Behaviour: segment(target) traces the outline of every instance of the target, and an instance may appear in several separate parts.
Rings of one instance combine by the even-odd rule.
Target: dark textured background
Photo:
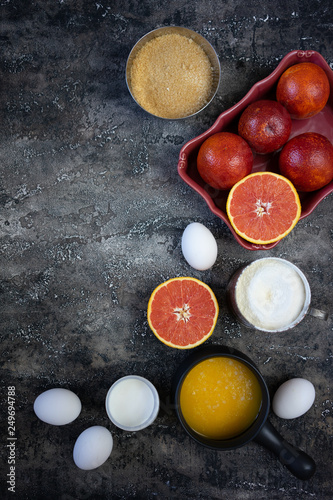
[[[225,225],[211,213],[201,198],[182,182],[176,171],[180,146],[212,125],[220,113],[238,101],[256,81],[269,75],[288,51],[313,49],[321,53],[333,69],[333,24],[331,0],[278,1],[262,0],[191,1],[63,0],[1,0],[0,67],[0,119],[1,391],[1,498],[81,500],[88,499],[309,499],[328,500],[332,498],[332,321],[324,322],[308,317],[290,333],[277,335],[249,332],[234,321],[225,304],[225,286],[233,271],[244,262],[268,255],[290,259],[306,273],[312,289],[313,305],[332,311],[332,195],[328,196],[309,217],[299,222],[291,234],[270,251],[249,252],[238,245]],[[187,352],[170,349],[156,340],[146,324],[146,306],[152,290],[162,281],[178,275],[192,275],[212,286],[220,304],[220,318],[209,344],[227,344],[250,355],[265,376],[271,393],[286,379],[298,376],[310,379],[316,387],[316,403],[305,416],[288,422],[271,415],[271,420],[284,437],[310,454],[317,463],[317,474],[306,483],[292,477],[268,451],[253,443],[236,451],[218,452],[201,447],[185,436],[170,406],[171,377]],[[207,38],[220,56],[222,71],[221,87],[213,103],[200,116],[180,121],[164,121],[145,114],[131,99],[124,80],[126,60],[132,46],[142,35],[158,26],[179,25],[192,28]],[[162,401],[159,416],[151,427],[133,435],[115,428],[107,418],[103,404],[109,386],[118,378],[131,372],[148,377],[157,387]],[[33,414],[33,401],[40,392],[53,387],[65,387],[77,393],[84,406],[78,420],[64,427],[47,426]],[[73,445],[80,432],[90,425],[106,425],[114,436],[114,449],[107,463],[90,473],[77,469],[72,460]],[[204,222],[217,239],[219,254],[215,266],[207,272],[193,271],[182,258],[180,242],[183,229],[192,221]],[[7,492],[6,401],[8,385],[16,387],[16,495]]]

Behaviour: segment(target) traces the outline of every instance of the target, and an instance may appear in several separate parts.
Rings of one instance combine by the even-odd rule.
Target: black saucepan
[[[209,346],[195,350],[185,359],[176,372],[173,382],[173,398],[175,405],[177,415],[182,425],[188,434],[197,442],[208,447],[221,450],[231,450],[245,445],[251,441],[255,441],[273,452],[284,466],[295,476],[300,479],[305,480],[309,479],[315,472],[316,468],[315,463],[312,458],[302,451],[290,445],[283,438],[276,430],[267,418],[270,410],[270,400],[268,388],[261,374],[255,365],[245,354],[232,348],[224,346]],[[182,385],[186,376],[195,365],[204,360],[215,356],[224,356],[229,358],[233,358],[245,364],[256,376],[261,388],[262,394],[262,401],[259,413],[252,425],[241,434],[233,438],[220,440],[210,439],[195,432],[187,423],[182,414],[180,403],[180,394]]]

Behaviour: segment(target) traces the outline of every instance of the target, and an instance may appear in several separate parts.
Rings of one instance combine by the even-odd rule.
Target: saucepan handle
[[[304,452],[294,447],[284,440],[282,437],[268,420],[266,420],[258,435],[253,439],[258,443],[275,453],[275,454],[283,465],[295,476],[300,479],[305,480],[310,479],[315,472],[316,468],[314,460]]]

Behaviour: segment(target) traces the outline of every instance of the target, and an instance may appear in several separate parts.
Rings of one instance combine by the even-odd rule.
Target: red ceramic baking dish
[[[288,53],[269,76],[255,84],[245,96],[234,106],[220,114],[214,124],[205,132],[186,143],[180,151],[178,163],[178,172],[181,178],[204,199],[213,213],[225,222],[240,245],[249,250],[268,250],[277,245],[280,241],[265,245],[253,244],[240,237],[234,230],[229,221],[226,211],[226,202],[229,191],[220,191],[207,186],[198,173],[196,162],[198,152],[201,145],[208,137],[218,132],[224,131],[237,132],[237,124],[242,111],[251,103],[260,99],[275,99],[276,86],[280,76],[288,67],[301,62],[312,62],[323,68],[329,78],[331,89],[329,101],[323,110],[313,117],[305,120],[293,120],[290,138],[301,133],[312,131],[323,134],[333,143],[333,98],[332,94],[333,84],[333,72],[323,57],[316,51],[298,51]],[[333,181],[318,191],[307,193],[299,192],[302,208],[300,220],[307,217],[325,197],[333,191]],[[278,152],[270,155],[264,155],[254,154],[253,172],[266,170],[277,171]]]

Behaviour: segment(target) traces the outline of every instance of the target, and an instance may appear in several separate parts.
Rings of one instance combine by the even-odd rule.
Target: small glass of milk
[[[267,332],[280,332],[288,330],[297,325],[308,313],[321,319],[327,319],[328,315],[324,312],[310,307],[311,293],[309,284],[305,276],[299,268],[290,262],[284,259],[274,257],[259,259],[238,270],[229,281],[227,288],[227,297],[230,308],[236,317],[243,325]]]
[[[128,431],[138,431],[143,429],[150,425],[155,419],[159,411],[160,402],[158,392],[152,383],[143,377],[135,375],[128,375],[117,380],[110,388],[107,394],[105,403],[107,415],[114,424],[121,429]]]

